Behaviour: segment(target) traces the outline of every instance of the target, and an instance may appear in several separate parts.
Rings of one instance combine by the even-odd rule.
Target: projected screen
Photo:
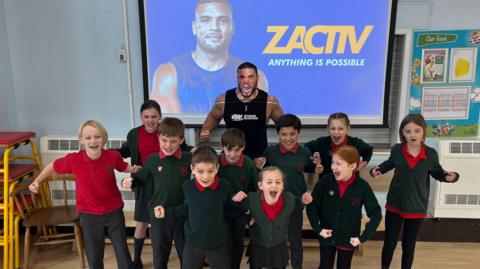
[[[246,61],[254,63],[258,67],[260,76],[258,87],[277,98],[285,112],[299,115],[303,123],[313,125],[325,124],[329,113],[344,112],[350,116],[353,124],[382,125],[387,108],[384,104],[387,94],[387,69],[391,16],[397,0],[371,0],[367,2],[355,0],[298,0],[294,1],[254,0],[231,1],[185,0],[140,0],[143,18],[142,33],[145,84],[148,92],[147,98],[158,100],[165,114],[179,117],[187,124],[201,124],[213,105],[217,96],[229,89],[237,87],[236,71],[239,64]]]

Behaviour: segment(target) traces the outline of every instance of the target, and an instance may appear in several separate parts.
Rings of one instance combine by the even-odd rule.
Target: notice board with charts
[[[480,71],[479,67],[480,29],[476,30],[421,31],[414,32],[412,56],[410,96],[409,105],[410,113],[420,113],[424,116],[427,123],[427,137],[478,137],[478,129],[480,105]]]

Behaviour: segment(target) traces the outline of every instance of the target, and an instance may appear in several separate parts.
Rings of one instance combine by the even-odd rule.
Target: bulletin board
[[[409,106],[410,113],[420,113],[424,116],[427,123],[427,137],[478,137],[478,129],[480,105],[480,71],[479,66],[480,29],[476,30],[423,31],[415,32],[413,40],[410,95]]]

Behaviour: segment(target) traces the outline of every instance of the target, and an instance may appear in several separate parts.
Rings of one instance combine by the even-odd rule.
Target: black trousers
[[[228,245],[231,258],[231,269],[240,269],[241,261],[243,256],[244,248],[244,242],[245,228],[249,219],[249,215],[244,215],[230,218],[227,222],[228,224],[228,234],[229,238]]]
[[[125,220],[122,207],[121,208],[113,212],[101,215],[94,215],[83,213],[79,214],[83,232],[83,237],[85,245],[85,250],[89,266],[90,269],[103,269],[105,265],[103,265],[105,241],[105,230],[108,232],[113,246],[118,268],[123,269],[128,269],[132,268],[132,262],[126,240],[126,235]]]
[[[183,254],[182,269],[202,269],[205,258],[207,258],[210,268],[215,269],[226,269],[231,267],[230,258],[228,251],[228,248],[226,244],[220,247],[213,249],[209,249],[196,247],[186,243],[184,249]]]
[[[402,250],[402,254],[401,269],[407,269],[411,268],[413,263],[416,240],[422,224],[423,219],[406,219],[397,214],[387,210],[385,217],[385,236],[381,260],[382,268],[389,268],[391,263],[392,259],[398,240],[400,231],[403,223]]]
[[[154,269],[168,269],[168,262],[172,247],[172,242],[175,241],[175,247],[181,263],[183,250],[185,244],[184,233],[184,226],[185,218],[179,218],[175,219],[161,219],[151,220],[150,235],[152,245],[153,257]]]
[[[334,246],[331,246],[320,244],[320,264],[319,269],[333,269],[335,261],[335,256],[337,256],[337,269],[350,269],[354,251],[352,250],[344,250],[338,249]]]
[[[303,246],[302,237],[303,215],[303,207],[298,209],[294,210],[290,217],[290,220],[288,230],[288,238],[290,243],[291,255],[291,265],[293,269],[301,269],[303,261]]]

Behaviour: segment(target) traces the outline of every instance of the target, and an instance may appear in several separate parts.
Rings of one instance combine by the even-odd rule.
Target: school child
[[[248,251],[250,269],[271,268],[284,268],[288,265],[289,255],[288,256],[287,242],[290,218],[290,215],[300,208],[312,201],[311,195],[302,195],[301,204],[299,198],[291,193],[284,190],[285,182],[285,178],[283,173],[278,167],[270,166],[262,169],[259,174],[259,181],[258,183],[259,191],[248,194],[247,200],[243,202],[244,206],[249,209],[252,215],[251,227],[249,229],[251,241]],[[246,198],[247,194],[240,192],[233,197],[233,200],[239,202]]]
[[[256,190],[257,184],[257,170],[254,162],[247,156],[243,154],[245,147],[245,134],[240,129],[234,128],[230,128],[223,133],[221,139],[222,153],[220,157],[220,166],[218,172],[219,177],[226,180],[231,186],[233,192],[242,191],[247,194]],[[232,263],[232,268],[236,269],[240,269],[241,260],[243,255],[245,228],[249,219],[249,214],[241,208],[231,208],[227,214],[227,219],[229,238],[229,245]]]
[[[442,182],[456,182],[459,177],[458,173],[443,170],[439,162],[437,152],[432,148],[424,144],[426,135],[426,122],[421,114],[408,114],[402,121],[399,128],[400,143],[392,146],[390,158],[370,171],[371,175],[377,178],[391,169],[395,169],[393,177],[387,194],[385,222],[385,235],[382,253],[382,268],[389,268],[398,239],[401,227],[403,225],[401,269],[411,268],[413,263],[416,239],[427,211],[430,181],[430,176]]]
[[[79,143],[84,148],[77,152],[68,154],[58,159],[46,166],[28,188],[36,194],[41,183],[54,173],[63,174],[73,174],[75,177],[76,205],[83,231],[83,236],[89,268],[95,269],[103,267],[105,229],[107,230],[114,248],[118,268],[132,268],[132,263],[126,240],[125,218],[123,212],[123,201],[115,179],[114,169],[123,172],[133,172],[138,169],[123,161],[118,152],[103,149],[108,137],[107,130],[98,122],[91,119],[82,124],[78,132]]]
[[[160,149],[158,133],[158,129],[159,123],[162,117],[160,106],[155,100],[147,100],[142,104],[140,109],[142,125],[131,129],[127,135],[127,140],[118,150],[123,158],[131,157],[131,165],[142,166],[149,156],[153,154],[158,154]],[[139,183],[138,186],[132,189],[135,193],[135,204],[134,219],[136,222],[134,237],[134,256],[133,263],[135,269],[143,268],[143,264],[141,259],[141,255],[150,219],[148,212],[148,203],[152,196],[153,188],[153,180],[148,180],[145,184]],[[189,147],[184,142],[181,146],[181,150],[188,151]]]
[[[149,181],[153,181],[153,192],[148,204],[147,208],[151,225],[150,234],[152,244],[154,268],[167,268],[172,245],[172,241],[175,241],[175,247],[181,261],[183,257],[182,255],[184,244],[184,233],[183,226],[185,219],[180,217],[166,220],[160,220],[155,218],[154,209],[157,205],[175,206],[183,203],[184,198],[182,187],[183,182],[190,178],[190,171],[189,167],[191,159],[191,153],[180,150],[180,146],[184,139],[184,125],[182,121],[176,118],[164,118],[159,124],[158,129],[158,133],[160,144],[160,149],[158,153],[152,155],[145,161],[142,169],[130,177],[125,178],[121,183],[124,188],[136,187],[138,183],[148,184]]]
[[[356,173],[360,159],[358,151],[355,147],[346,145],[336,150],[333,155],[331,168],[333,172],[323,175],[312,192],[313,202],[307,206],[307,214],[312,228],[319,237],[320,245],[320,264],[319,269],[329,269],[334,267],[335,256],[337,256],[337,269],[349,269],[351,265],[354,249],[367,240],[374,234],[382,218],[381,209],[369,184]],[[365,208],[366,213],[370,220],[365,226],[365,230],[361,233],[362,204]]]
[[[309,149],[313,153],[318,152],[320,156],[321,162],[324,168],[323,174],[331,173],[331,163],[333,152],[342,146],[347,145],[354,146],[359,151],[361,159],[358,166],[358,170],[365,168],[372,157],[373,151],[373,147],[366,143],[360,138],[349,136],[350,128],[350,121],[346,113],[338,112],[330,115],[327,124],[327,129],[329,136],[320,137],[305,144],[305,147]]]
[[[308,149],[303,147],[298,144],[299,135],[301,128],[301,122],[299,118],[292,114],[285,114],[278,119],[276,123],[276,128],[279,138],[279,144],[268,147],[264,153],[264,157],[257,158],[257,168],[262,169],[262,165],[271,166],[271,165],[279,167],[285,175],[286,182],[285,189],[298,197],[305,195],[310,195],[307,191],[304,175],[304,172],[307,166],[313,166],[311,153]],[[303,208],[300,207],[291,214],[288,235],[291,251],[291,264],[293,269],[302,268],[303,256],[302,236],[303,216]],[[319,163],[318,168],[323,169]]]
[[[233,204],[231,192],[229,183],[217,176],[218,168],[218,158],[215,150],[207,146],[199,146],[193,153],[191,165],[191,169],[195,179],[191,180],[185,181],[183,185],[183,190],[185,198],[184,204],[176,207],[165,207],[160,203],[155,209],[156,217],[169,219],[179,216],[187,216],[185,224],[185,244],[182,263],[182,268],[189,269],[196,268],[201,268],[206,257],[209,264],[212,269],[226,269],[231,267],[230,258],[227,243],[227,226],[225,216],[225,209],[228,204]]]

